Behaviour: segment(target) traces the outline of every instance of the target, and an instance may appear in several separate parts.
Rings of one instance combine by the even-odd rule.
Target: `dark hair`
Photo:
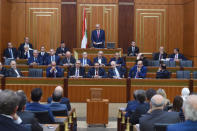
[[[57,102],[61,102],[60,101],[62,97],[62,94],[59,92],[54,92],[52,95],[52,97],[53,101]]]
[[[65,43],[62,39],[61,44]]]
[[[150,101],[152,97],[156,94],[156,91],[153,89],[148,89],[146,92],[146,97],[148,101]]]
[[[175,48],[176,51],[179,52],[179,48]]]
[[[140,90],[137,95],[137,99],[140,103],[144,103],[146,99],[146,95],[144,90]]]
[[[23,107],[26,105],[27,99],[26,95],[25,95],[24,91],[21,90],[16,92],[17,95],[19,100],[18,111],[22,111]]]
[[[183,105],[183,100],[181,96],[175,96],[173,102],[172,111],[179,112],[180,112],[181,109]]]
[[[42,89],[40,88],[34,88],[31,92],[31,97],[32,101],[36,102],[40,101],[42,94]]]
[[[161,64],[161,68],[164,70],[166,70],[166,65],[165,64]]]

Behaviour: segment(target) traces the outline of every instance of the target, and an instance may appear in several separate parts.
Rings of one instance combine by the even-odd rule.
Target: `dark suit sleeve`
[[[93,37],[94,33],[93,35],[94,31],[92,31],[91,38],[92,43],[96,41],[94,41],[94,35]]]
[[[43,131],[43,129],[34,117],[31,122],[31,125],[32,131]]]
[[[108,76],[109,78],[113,78],[113,73],[112,69],[109,69],[108,72]]]

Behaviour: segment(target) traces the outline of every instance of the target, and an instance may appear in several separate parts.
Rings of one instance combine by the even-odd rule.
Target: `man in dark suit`
[[[146,78],[147,69],[144,65],[143,67],[143,62],[142,61],[138,61],[137,65],[134,66],[130,69],[129,74],[129,78],[131,78],[140,79],[141,77],[141,79]]]
[[[10,63],[11,68],[7,70],[6,75],[8,77],[18,77],[18,78],[23,76],[23,75],[20,70],[20,68],[19,70],[16,66],[16,61],[12,60]]]
[[[84,57],[80,59],[81,65],[84,67],[88,66],[92,66],[92,63],[90,59],[88,59],[87,55],[88,57],[87,52],[83,52],[82,57]]]
[[[68,73],[68,77],[71,78],[84,78],[85,76],[85,69],[86,68],[82,67],[81,66],[80,60],[77,60],[75,66],[76,67],[70,67]]]
[[[54,117],[49,107],[49,105],[40,104],[39,100],[40,102],[42,95],[42,89],[40,88],[34,88],[31,92],[31,97],[32,101],[31,103],[27,103],[26,106],[26,110],[29,111],[47,111],[49,112],[49,116],[52,122],[56,121],[54,119]]]
[[[106,66],[107,64],[107,60],[103,55],[103,51],[99,51],[98,53],[98,57],[94,58],[94,64],[97,63],[99,63],[100,66]]]
[[[61,41],[61,43],[60,48],[59,46],[56,50],[56,55],[61,56],[59,57],[64,56],[65,56],[66,52],[70,50],[66,47],[66,46],[64,41]]]
[[[18,116],[16,112],[17,112],[18,106],[18,98],[15,92],[14,92],[10,90],[5,90],[0,92],[0,130],[3,131],[27,131],[27,129],[21,125],[22,121],[19,116]]]
[[[96,30],[93,30],[91,36],[92,43],[94,48],[105,48],[105,31],[100,28],[100,24],[96,24]]]
[[[170,77],[170,72],[168,72],[167,68],[166,70],[166,65],[165,64],[161,64],[156,74],[156,78],[161,79],[169,79]]]
[[[155,53],[153,57],[153,60],[159,60],[160,61],[167,58],[167,54],[164,50],[164,47],[162,45],[159,49],[159,52]]]
[[[3,55],[3,57],[5,61],[5,65],[10,65],[10,61],[13,60],[17,59],[18,57],[18,53],[16,48],[14,48],[11,42],[8,42],[7,46],[9,46],[4,50]]]
[[[184,102],[183,107],[184,113],[186,120],[186,121],[181,123],[170,125],[168,126],[167,131],[196,131],[197,129],[197,103],[196,99],[197,101],[197,96],[195,95],[191,95],[189,96],[188,96],[186,100]]]
[[[18,96],[19,104],[17,112],[17,114],[22,120],[22,124],[31,124],[31,127],[32,131],[43,131],[43,129],[38,122],[35,117],[33,113],[25,111],[24,111],[26,107],[25,108],[26,101],[27,103],[27,98],[25,94],[22,90],[20,90],[16,92],[17,96]]]
[[[24,50],[28,50],[24,48],[28,48],[29,50],[33,50],[33,47],[31,43],[29,42],[29,38],[27,37],[24,38],[24,43],[21,44],[18,49],[19,57],[23,59],[27,59],[28,58],[24,58],[24,54],[26,51]]]
[[[62,97],[60,101],[60,104],[65,104],[69,112],[71,109],[71,107],[70,102],[68,98],[64,97]],[[54,93],[57,93],[62,95],[63,96],[63,88],[61,86],[57,86],[54,91]],[[49,97],[47,101],[49,104],[52,102],[52,97]]]
[[[38,52],[39,51],[35,50],[33,52],[33,57],[28,58],[28,65],[42,65],[43,63],[43,61],[41,57],[38,57]]]
[[[120,57],[120,53],[116,52],[114,57],[110,59],[109,64],[109,66],[111,62],[114,61],[115,61],[117,66],[125,66],[126,64],[123,58]]]
[[[105,70],[99,66],[99,63],[95,63],[94,66],[95,67],[90,68],[88,72],[88,76],[87,74],[88,78],[106,78],[107,76]]]
[[[24,51],[23,52],[20,56],[20,59],[27,59],[33,56],[33,50],[29,50],[31,49],[29,47],[25,45],[24,47]]]
[[[154,124],[157,123],[167,123],[171,124],[175,123],[180,122],[180,120],[178,112],[167,112],[163,111],[163,108],[165,104],[165,102],[164,98],[160,95],[154,95],[151,99],[150,105],[151,109],[148,111],[150,112],[140,118],[139,122],[140,126],[140,131],[154,131]]]
[[[0,75],[1,77],[6,76],[6,73],[7,71],[5,67],[4,68],[1,62],[0,63]]]
[[[113,61],[111,63],[111,68],[109,68],[108,73],[108,77],[111,78],[119,79],[122,78],[123,74],[120,67],[116,65],[116,63],[117,62]]]
[[[64,77],[62,76],[63,74],[62,69],[60,67],[56,66],[56,62],[54,61],[52,61],[51,66],[49,66],[46,70],[46,77],[55,77],[53,78],[60,77]]]
[[[75,58],[73,57],[72,56],[70,51],[67,51],[65,56],[66,57],[62,59],[60,63],[60,65],[65,66],[73,66],[76,62]]]
[[[188,60],[187,59],[183,54],[179,53],[179,49],[177,48],[175,48],[174,51],[175,52],[168,57],[174,59],[174,61],[184,60]]]
[[[137,56],[138,52],[139,54],[139,49],[136,45],[135,41],[132,41],[131,44],[132,45],[128,47],[127,55],[130,56]]]
[[[44,61],[41,63],[45,64],[46,58],[50,55],[45,51],[45,47],[43,46],[41,46],[40,50],[40,54],[39,52],[38,57],[42,59]]]
[[[50,53],[48,57],[47,57],[45,61],[45,65],[51,65],[52,61],[55,61],[57,65],[59,65],[60,57],[56,55],[55,56],[55,52],[54,49],[50,49]]]

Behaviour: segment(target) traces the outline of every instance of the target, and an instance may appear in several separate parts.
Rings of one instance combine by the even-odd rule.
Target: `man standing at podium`
[[[104,30],[100,29],[100,24],[96,24],[96,30],[93,30],[92,33],[91,38],[93,47],[96,48],[105,48],[105,34]]]

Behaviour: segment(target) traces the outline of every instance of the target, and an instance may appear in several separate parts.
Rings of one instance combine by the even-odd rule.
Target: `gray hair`
[[[165,99],[164,99],[160,102],[158,102],[160,103],[156,102],[155,98],[154,100],[152,96],[150,103],[152,104],[152,108],[156,108],[164,106],[165,102]],[[162,95],[162,97],[163,97],[163,96]]]

